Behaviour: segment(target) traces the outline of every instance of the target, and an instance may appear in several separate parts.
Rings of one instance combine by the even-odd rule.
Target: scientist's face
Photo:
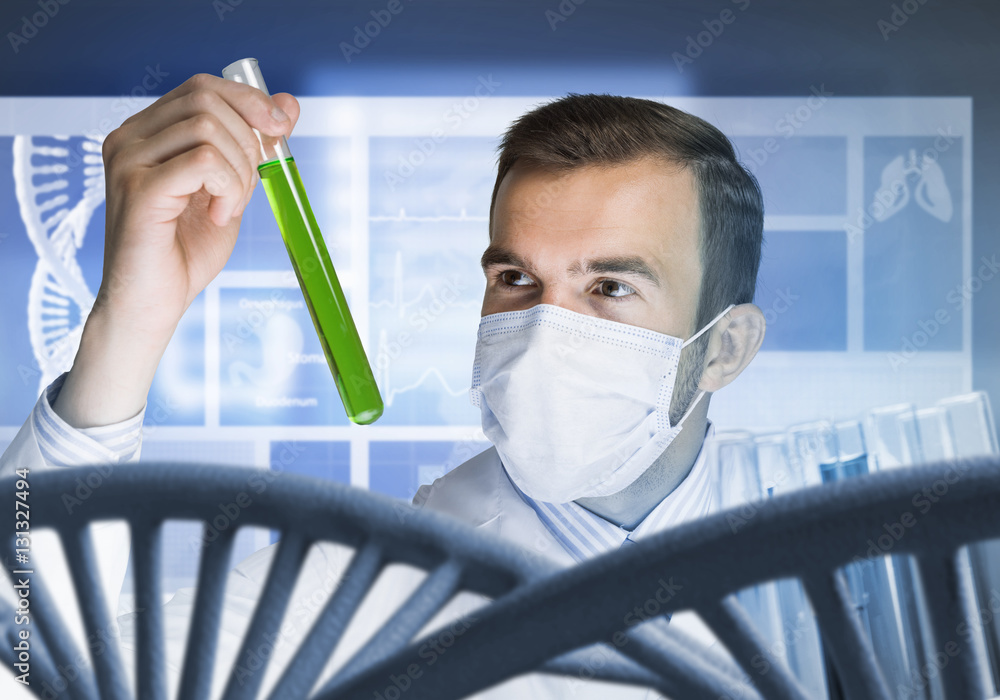
[[[495,203],[491,242],[481,258],[487,282],[481,315],[529,308],[540,303],[554,304],[569,310],[632,325],[686,339],[693,334],[702,273],[699,250],[699,213],[694,178],[689,170],[649,158],[618,166],[588,166],[559,173],[516,164],[502,180]]]

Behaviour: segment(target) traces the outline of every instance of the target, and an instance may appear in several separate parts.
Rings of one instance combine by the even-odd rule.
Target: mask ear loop
[[[712,327],[719,320],[726,315],[729,311],[735,307],[735,304],[731,304],[722,311],[722,312],[715,317],[700,330],[688,339],[682,343],[682,348],[691,343]]]
[[[685,347],[711,328],[716,322],[726,315],[729,311],[735,307],[735,304],[730,304],[724,311],[719,314],[690,338],[682,344],[682,348]],[[706,392],[700,389],[695,398],[691,403],[681,418],[674,427],[682,427],[683,423],[693,411]]]

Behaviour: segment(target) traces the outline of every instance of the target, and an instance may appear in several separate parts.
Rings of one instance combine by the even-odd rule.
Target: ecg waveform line
[[[411,383],[397,388],[391,386],[388,368],[380,368],[377,374],[382,389],[385,405],[388,407],[393,405],[396,396],[421,388],[430,377],[436,377],[446,393],[453,397],[458,397],[468,394],[470,387],[459,389],[452,389],[441,371],[436,367],[429,367],[422,372],[418,379]],[[380,343],[382,338],[380,334]]]
[[[431,284],[426,284],[421,287],[420,291],[412,301],[403,301],[403,280],[404,276],[401,251],[397,250],[394,259],[394,264],[391,299],[385,299],[370,302],[370,307],[377,309],[385,308],[398,309],[397,318],[403,319],[409,309],[419,306],[427,296],[436,300],[437,296]],[[466,308],[478,306],[480,302],[475,300],[450,302],[448,306],[455,306]]]
[[[383,328],[379,333],[379,338],[375,348],[375,375],[378,384],[381,388],[386,406],[392,406],[395,396],[417,389],[431,377],[436,377],[447,394],[457,397],[467,393],[469,388],[453,389],[442,371],[436,366],[428,367],[422,372],[417,380],[397,388],[393,386],[390,369],[393,363],[382,359],[390,356],[388,350],[390,343],[388,331]],[[371,308],[397,310],[396,319],[401,320],[406,318],[410,310],[422,307],[427,308],[431,303],[426,300],[437,301],[438,297],[431,284],[425,284],[415,298],[406,302],[403,295],[404,275],[402,252],[397,250],[394,261],[391,299],[370,302]],[[475,300],[449,302],[448,307],[469,308],[476,308],[480,302]]]

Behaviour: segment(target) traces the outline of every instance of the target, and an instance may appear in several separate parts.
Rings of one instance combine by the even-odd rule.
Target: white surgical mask
[[[670,425],[669,411],[682,348],[696,339],[734,307],[730,306],[687,341],[643,328],[582,314],[549,304],[539,304],[528,309],[482,316],[479,328],[470,398],[481,410],[482,426],[513,482],[532,499],[559,504],[586,497],[608,496],[629,486],[659,457],[680,431],[684,421],[705,392],[700,392],[677,425]]]

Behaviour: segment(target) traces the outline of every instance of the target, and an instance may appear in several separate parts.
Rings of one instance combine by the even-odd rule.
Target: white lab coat
[[[513,489],[503,471],[494,447],[490,448],[418,491],[413,503],[457,518],[472,526],[518,544],[530,560],[541,558],[565,567],[574,563],[572,558]],[[306,559],[278,637],[266,651],[271,659],[264,685],[265,691],[276,681],[350,561],[351,549],[328,543],[314,547]],[[221,692],[262,588],[275,546],[258,551],[238,564],[229,574],[220,634],[213,693]],[[324,673],[326,677],[348,659],[422,581],[424,573],[396,564],[384,570],[359,610]],[[515,679],[474,697],[488,700],[515,698],[558,698],[642,700],[659,697],[655,692],[632,687],[553,677],[536,674]],[[127,654],[134,653],[135,619],[117,603],[128,562],[129,535],[125,524],[100,524],[94,533],[109,610],[118,610],[122,644]],[[171,695],[175,692],[194,595],[193,589],[181,589],[164,607]],[[9,475],[17,468],[46,469],[29,420],[22,428],[0,461],[0,476]],[[475,621],[475,609],[489,601],[465,592],[457,596],[423,631],[457,620],[452,629],[460,632],[465,621]],[[67,574],[46,571],[45,581],[72,619],[79,619],[73,597],[57,592],[71,590]],[[714,642],[696,616],[680,614],[672,622],[699,636],[709,646]],[[40,541],[37,533],[33,545],[36,561],[53,549],[53,543]],[[81,632],[76,638],[80,649],[85,648]],[[126,666],[132,671],[131,659],[127,657]],[[142,468],[139,464],[122,468]]]
[[[109,610],[117,612],[119,594],[126,574],[129,558],[130,536],[128,527],[125,523],[107,522],[92,526],[92,535],[98,546],[98,564]],[[30,485],[31,473],[49,469],[41,453],[30,415],[0,459],[0,477],[12,476],[17,469],[28,469]],[[53,551],[61,552],[52,533],[36,530],[31,537],[31,555],[35,561],[55,561],[62,565],[60,552],[53,556]],[[54,571],[45,575],[44,583],[54,598],[70,606],[75,615],[77,610],[75,601],[69,591],[73,590],[66,571]],[[120,468],[142,468],[135,463],[122,464]],[[1,595],[7,593],[7,587],[0,585]],[[3,494],[12,499],[14,494]]]
[[[508,483],[493,447],[419,490],[414,503],[448,514],[521,545],[529,559],[542,558],[566,566],[575,563]],[[269,688],[305,636],[326,599],[314,592],[330,593],[350,561],[351,549],[326,543],[311,551],[296,586],[279,638],[268,651],[272,658],[264,686]],[[324,674],[328,675],[348,659],[365,642],[420,583],[424,573],[396,564],[383,573],[361,606]],[[234,568],[228,580],[217,669],[232,668],[238,647],[266,578],[275,545],[253,554]],[[644,689],[535,674],[513,680],[475,696],[484,700],[535,698],[558,698],[642,700],[659,696]],[[194,590],[184,589],[165,605],[167,636],[169,640],[168,660],[176,683],[189,616],[194,603]],[[464,593],[457,596],[425,627],[424,633],[449,622],[459,635],[467,623],[476,620],[476,608],[489,602],[478,595]],[[134,626],[127,616],[121,620],[124,646],[133,647]],[[221,692],[229,676],[219,670],[214,679],[214,692]]]

